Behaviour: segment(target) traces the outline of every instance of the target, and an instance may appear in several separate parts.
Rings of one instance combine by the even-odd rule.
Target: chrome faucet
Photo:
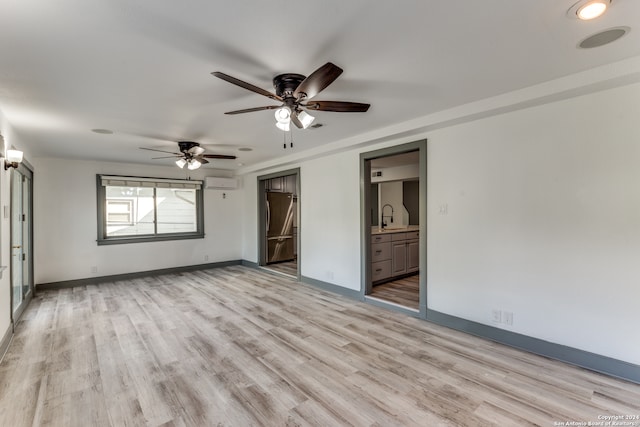
[[[386,204],[382,207],[381,212],[382,210],[382,215],[381,220],[382,218],[381,227],[383,230],[387,225],[386,221],[385,223],[385,218],[390,218],[390,222],[393,223],[393,217],[394,211],[393,206],[389,204]],[[387,206],[391,208],[391,215],[384,215],[385,211],[385,209]]]

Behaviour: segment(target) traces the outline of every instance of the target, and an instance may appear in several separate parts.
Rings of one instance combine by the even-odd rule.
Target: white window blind
[[[202,181],[196,180],[183,180],[171,179],[149,178],[118,176],[111,176],[103,175],[101,178],[101,186],[135,187],[160,188],[187,189],[196,189],[198,190],[202,188]]]

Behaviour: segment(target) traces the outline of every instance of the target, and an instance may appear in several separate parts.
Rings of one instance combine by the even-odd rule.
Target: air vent
[[[618,27],[605,30],[600,32],[592,35],[581,41],[578,45],[579,48],[588,49],[603,46],[607,44],[611,43],[619,39],[625,35],[630,31],[630,27]]]
[[[229,190],[238,188],[238,183],[237,179],[233,178],[219,177],[205,177],[205,189],[224,189]]]

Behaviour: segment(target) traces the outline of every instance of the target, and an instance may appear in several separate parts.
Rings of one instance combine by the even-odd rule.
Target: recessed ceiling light
[[[239,148],[238,151],[249,152],[253,150],[252,148],[246,147],[241,147],[243,148]]]
[[[607,3],[603,0],[599,1],[595,1],[587,4],[583,6],[578,9],[577,14],[578,18],[582,20],[589,20],[594,19],[602,15],[606,11],[607,7]]]
[[[581,41],[578,45],[579,48],[587,49],[592,48],[598,47],[614,42],[622,37],[630,31],[630,27],[616,27],[599,32],[588,37]]]
[[[102,134],[111,134],[115,133],[111,130],[107,129],[92,129],[91,131],[95,133]]]
[[[567,16],[583,20],[592,20],[604,14],[607,9],[611,4],[613,0],[581,0],[573,5],[567,12]]]

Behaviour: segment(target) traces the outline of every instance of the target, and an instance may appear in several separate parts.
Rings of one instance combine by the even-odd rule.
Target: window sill
[[[201,239],[205,237],[204,233],[191,233],[187,234],[177,234],[154,236],[139,236],[113,237],[105,239],[97,239],[97,246],[119,244],[142,243],[164,241],[195,239]]]

